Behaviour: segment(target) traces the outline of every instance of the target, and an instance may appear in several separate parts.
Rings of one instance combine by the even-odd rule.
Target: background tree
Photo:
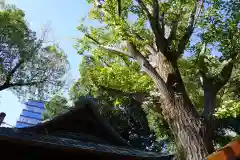
[[[176,143],[180,159],[192,159],[196,160],[204,158],[207,154],[213,152],[213,144],[214,114],[217,106],[217,96],[228,81],[235,66],[238,62],[239,44],[239,29],[238,25],[239,21],[237,11],[233,6],[231,1],[226,2],[216,1],[168,1],[160,2],[156,0],[148,1],[137,0],[115,1],[106,0],[95,4],[93,0],[88,2],[94,3],[95,7],[90,12],[90,17],[101,22],[100,28],[81,25],[77,28],[85,33],[85,37],[79,39],[79,44],[78,49],[79,53],[88,52],[92,53],[96,50],[104,50],[114,54],[125,55],[129,57],[132,61],[138,62],[142,70],[146,72],[153,81],[160,96],[161,105],[157,106],[159,114],[161,112],[173,135]],[[187,48],[191,47],[191,57],[195,62],[196,74],[189,75],[189,79],[194,79],[190,76],[195,76],[195,80],[198,80],[203,92],[203,105],[201,114],[198,113],[198,109],[190,98],[181,75],[180,60],[187,60],[183,55]],[[194,33],[200,43],[189,43],[191,36]],[[212,56],[217,50],[221,56]],[[195,30],[196,26],[200,27]]]
[[[49,93],[53,93],[61,88],[64,84],[64,75],[68,70],[68,63],[67,58],[63,51],[56,45],[48,46],[44,45],[44,36],[40,39],[36,39],[36,35],[28,26],[24,19],[24,12],[12,6],[9,6],[0,12],[0,75],[1,79],[0,84],[0,91],[5,89],[9,89],[21,97],[28,96],[32,96],[36,98],[37,94],[41,99],[45,99]]]
[[[68,103],[68,101],[65,97],[58,95],[53,96],[50,100],[51,101],[46,102],[45,106],[46,110],[46,111],[43,115],[43,117],[44,119],[53,118],[53,117],[68,111],[68,110],[70,106]]]

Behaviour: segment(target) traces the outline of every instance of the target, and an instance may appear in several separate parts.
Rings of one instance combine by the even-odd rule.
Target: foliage
[[[67,111],[68,111],[69,106],[68,103],[67,99],[64,97],[59,95],[55,95],[52,99],[45,104],[45,107],[47,112],[45,113],[44,113],[43,117],[44,119],[51,118],[55,116],[63,113]]]
[[[109,57],[109,54],[97,55],[99,54],[94,54],[94,57],[84,57],[83,62],[80,67],[80,73],[82,77],[80,80],[82,85],[88,87],[86,86],[90,87],[86,90],[92,89],[95,87],[104,86],[108,88],[119,89],[124,92],[143,92],[149,90],[153,87],[153,84],[147,75],[140,71],[139,65],[135,62],[132,62],[125,58],[127,57],[120,57],[116,55],[114,56]]]
[[[70,93],[72,99],[75,99],[81,95],[91,95],[95,97],[101,105],[100,112],[110,123],[114,128],[122,137],[128,141],[134,146],[138,148],[149,150],[153,150],[157,151],[161,148],[155,145],[157,142],[153,139],[155,139],[154,134],[149,128],[145,112],[143,110],[140,103],[135,100],[132,95],[127,93],[133,92],[134,94],[137,92],[141,94],[148,91],[153,85],[150,79],[144,73],[140,72],[139,66],[134,62],[130,61],[124,57],[114,56],[109,55],[111,54],[104,54],[98,55],[96,52],[93,57],[85,56],[81,65],[80,66],[80,73],[81,77],[78,82],[75,83]]]
[[[56,45],[46,46],[44,43],[44,39],[37,39],[35,32],[30,29],[24,19],[24,12],[18,9],[13,6],[9,6],[0,12],[0,74],[1,80],[0,85],[0,90],[9,89],[11,90],[21,98],[26,97],[30,97],[29,98],[38,96],[41,99],[46,99],[49,93],[53,93],[59,90],[64,84],[64,80],[63,75],[67,72],[68,68],[68,63],[67,58],[63,51]]]

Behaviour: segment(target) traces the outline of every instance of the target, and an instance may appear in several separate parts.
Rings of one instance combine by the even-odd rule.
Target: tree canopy
[[[36,36],[36,33],[29,28],[26,21],[24,19],[25,14],[22,10],[18,9],[13,6],[7,6],[4,10],[0,11],[0,75],[1,79],[0,86],[0,91],[6,89],[10,89],[20,97],[32,97],[36,98],[36,96],[42,99],[47,98],[48,93],[53,93],[61,88],[64,84],[64,76],[68,69],[69,68],[67,58],[63,50],[56,45],[49,45],[45,44],[44,39],[44,35],[39,40]]]

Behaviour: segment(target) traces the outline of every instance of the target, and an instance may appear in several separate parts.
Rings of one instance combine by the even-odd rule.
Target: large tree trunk
[[[158,60],[154,63],[156,64],[156,69],[159,75],[157,76],[151,72],[147,72],[154,81],[157,87],[160,91],[161,79],[157,78],[161,76],[167,84],[168,89],[168,93],[159,93],[162,95],[161,101],[164,105],[161,105],[162,113],[170,128],[175,138],[178,150],[179,159],[190,160],[200,160],[207,156],[209,153],[213,152],[213,145],[211,137],[207,135],[212,132],[204,121],[200,117],[188,96],[186,91],[178,69],[177,64],[169,61],[161,54],[156,54],[155,60]]]

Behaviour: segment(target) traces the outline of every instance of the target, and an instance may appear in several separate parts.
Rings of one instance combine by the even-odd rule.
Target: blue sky
[[[25,11],[26,17],[25,19],[29,22],[30,27],[37,32],[39,36],[41,33],[41,28],[48,26],[51,28],[50,32],[48,35],[48,40],[53,40],[58,43],[60,47],[64,50],[68,57],[71,67],[70,75],[71,82],[79,77],[78,66],[81,60],[81,58],[73,47],[74,43],[75,45],[74,38],[82,36],[80,32],[78,32],[76,28],[79,23],[81,18],[87,15],[90,7],[84,0],[69,0],[71,1],[63,0],[7,0],[6,2],[9,4],[14,4],[19,8]],[[2,91],[0,94],[0,112],[6,112],[5,122],[12,125],[15,125],[21,111],[24,106],[18,100],[18,98],[8,91]]]

